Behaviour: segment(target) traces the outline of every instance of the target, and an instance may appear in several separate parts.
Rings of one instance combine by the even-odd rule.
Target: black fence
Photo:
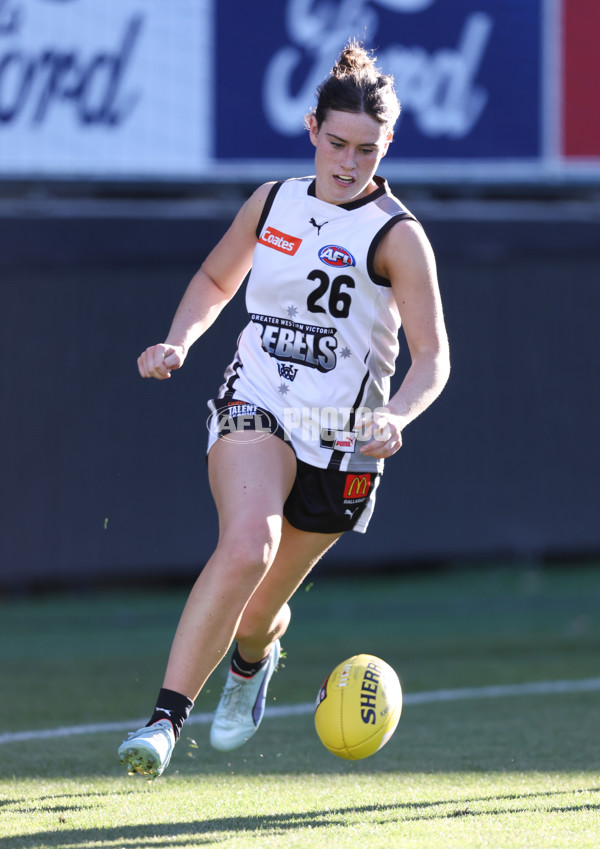
[[[2,299],[2,532],[0,546],[0,589],[87,585],[120,580],[184,579],[195,574],[209,556],[216,539],[216,515],[208,489],[204,457],[208,398],[214,394],[245,319],[242,292],[190,354],[184,369],[167,382],[143,381],[137,376],[136,357],[143,348],[163,338],[187,281],[228,222],[226,216],[119,215],[118,210],[109,216],[6,215],[0,219],[0,272]],[[388,462],[369,533],[344,537],[327,556],[327,568],[356,570],[468,559],[590,557],[600,553],[600,406],[597,325],[600,312],[600,227],[593,209],[549,212],[548,206],[477,207],[475,213],[452,203],[418,211],[436,251],[452,351],[453,374],[445,391],[435,405],[406,430],[402,451]],[[398,375],[406,369],[406,351],[399,360]]]

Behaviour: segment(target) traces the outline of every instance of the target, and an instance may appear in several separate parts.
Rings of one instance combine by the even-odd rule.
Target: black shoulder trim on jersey
[[[272,206],[277,193],[283,184],[283,181],[277,181],[271,188],[266,200],[257,226],[256,235],[257,239],[261,237],[262,230]]]
[[[343,204],[339,204],[340,208],[350,211],[360,208],[370,203],[379,201],[387,196],[391,198],[388,192],[387,180],[376,175],[375,174],[374,179],[378,187],[376,190],[354,201]],[[316,198],[316,179],[313,179],[308,189],[307,193],[311,196]]]
[[[355,201],[345,204],[340,204],[340,207],[346,210],[350,211],[361,208],[366,205],[377,201],[386,195],[386,189],[384,185],[381,185],[373,192]]]
[[[367,257],[367,270],[370,278],[375,284],[390,288],[391,284],[389,279],[376,273],[374,267],[375,254],[378,247],[386,233],[398,222],[404,220],[409,220],[418,221],[410,212],[406,211],[393,216],[376,234],[370,245]]]

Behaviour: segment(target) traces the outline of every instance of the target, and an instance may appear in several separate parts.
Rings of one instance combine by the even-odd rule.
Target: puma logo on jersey
[[[317,224],[317,223],[314,218],[311,218],[309,222],[310,223],[317,229],[318,233],[318,235],[320,235],[320,231],[323,226],[328,223],[330,222],[326,221],[325,221],[321,224]]]
[[[259,243],[291,256],[295,255],[302,242],[301,239],[284,233],[270,226],[265,229],[260,238]]]
[[[353,453],[356,449],[357,436],[354,432],[324,428],[321,432],[320,444],[322,448],[326,448],[335,451],[339,451],[347,453]]]

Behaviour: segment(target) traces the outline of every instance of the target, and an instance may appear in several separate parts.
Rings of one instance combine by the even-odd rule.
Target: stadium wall
[[[1,491],[0,588],[8,589],[191,577],[207,559],[218,534],[204,466],[206,402],[218,386],[244,320],[243,295],[239,295],[189,356],[184,369],[164,384],[138,378],[135,359],[143,348],[163,337],[187,281],[227,224],[229,214],[216,215],[214,204],[196,208],[142,204],[136,208],[76,205],[61,216],[12,210],[0,216],[0,269],[4,358],[0,419],[3,468]],[[406,433],[404,448],[387,464],[373,521],[367,535],[349,534],[327,556],[328,569],[362,569],[476,558],[535,559],[600,553],[600,511],[596,324],[600,309],[598,209],[572,204],[473,205],[463,202],[413,204],[436,250],[452,350],[453,372],[444,394]],[[404,344],[398,372],[407,364]]]

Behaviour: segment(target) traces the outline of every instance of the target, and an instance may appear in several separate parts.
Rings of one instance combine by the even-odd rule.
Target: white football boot
[[[151,781],[160,776],[168,765],[176,742],[172,724],[169,720],[163,719],[130,734],[118,749],[118,755],[121,763],[128,767],[128,773],[132,775],[137,772],[147,777]]]
[[[213,747],[221,751],[229,751],[239,747],[248,741],[256,732],[264,715],[266,695],[269,682],[277,666],[280,655],[280,644],[278,639],[273,645],[268,661],[263,668],[250,678],[246,678],[235,673],[230,668],[222,695],[216,710],[210,733],[210,742]]]

